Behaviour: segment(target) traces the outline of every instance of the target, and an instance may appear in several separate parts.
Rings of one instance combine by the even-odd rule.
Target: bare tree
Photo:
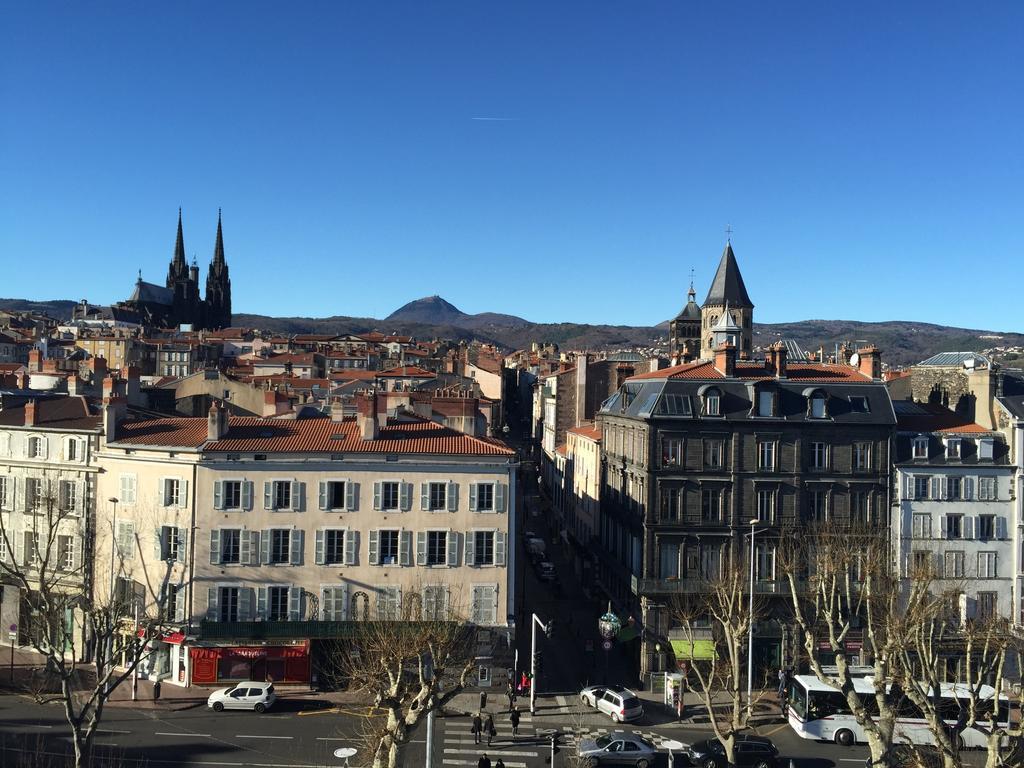
[[[716,650],[706,662],[694,662],[691,669],[698,681],[701,703],[707,712],[714,735],[724,749],[729,765],[735,765],[736,741],[738,735],[748,729],[758,699],[747,702],[744,692],[749,651],[747,647],[750,629],[764,613],[763,601],[751,599],[748,577],[749,569],[739,558],[729,557],[721,577],[705,580],[700,591],[677,600],[672,608],[693,658],[699,641],[707,641],[709,633]]]
[[[16,530],[11,523],[12,512],[0,514],[0,535],[7,557],[0,561],[0,573],[5,583],[19,588],[22,597],[21,630],[31,647],[43,657],[47,674],[56,689],[48,699],[60,701],[72,733],[76,768],[82,767],[90,757],[91,747],[107,703],[117,687],[136,671],[155,629],[156,621],[142,621],[130,641],[121,648],[123,665],[116,669],[112,650],[125,635],[125,620],[131,608],[126,596],[113,596],[108,602],[93,600],[91,556],[98,533],[90,528],[91,519],[62,487],[59,479],[30,478],[21,527]]]

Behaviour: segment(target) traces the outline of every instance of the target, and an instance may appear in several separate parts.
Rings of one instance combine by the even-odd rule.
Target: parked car
[[[542,581],[554,581],[557,577],[555,565],[547,560],[542,560],[537,565],[538,578]]]
[[[219,689],[210,694],[208,698],[208,707],[218,712],[228,709],[252,709],[258,713],[262,713],[271,707],[276,700],[275,689],[271,683],[264,682],[244,681],[231,687]]]
[[[756,768],[775,768],[778,764],[778,751],[771,740],[763,737],[739,735],[736,739],[735,750],[736,764],[737,768],[751,767]],[[715,738],[694,743],[687,749],[687,755],[691,763],[699,768],[726,768],[728,761],[723,747]]]
[[[546,551],[546,544],[544,540],[539,538],[526,538],[526,551],[532,556],[543,556]]]
[[[606,714],[615,722],[628,722],[642,717],[644,711],[641,702],[634,692],[621,686],[590,686],[581,690],[580,695],[581,702]]]
[[[616,731],[596,738],[582,738],[578,744],[578,754],[582,765],[586,768],[592,768],[603,765],[625,765],[640,768],[649,768],[657,763],[658,752],[655,745],[643,738],[632,733]]]

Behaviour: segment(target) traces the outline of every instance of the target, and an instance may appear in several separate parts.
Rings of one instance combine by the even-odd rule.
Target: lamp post
[[[109,598],[108,609],[110,625],[108,631],[107,650],[108,676],[113,667],[114,604],[115,567],[114,563],[117,544],[116,530],[117,522],[116,512],[119,499],[111,496],[108,500],[113,506],[111,549],[109,580]],[[108,678],[107,691],[110,692],[110,682]]]
[[[537,686],[537,677],[536,662],[538,657],[536,649],[536,630],[538,625],[545,632],[546,636],[550,638],[554,623],[549,621],[546,625],[534,612],[531,621],[531,668],[530,701],[530,709],[531,715],[536,714],[535,702]]]
[[[754,598],[755,552],[754,546],[756,527],[761,522],[757,517],[750,521],[751,530],[750,535],[750,588],[748,608],[748,653],[747,686],[747,715],[748,721],[752,714],[752,692],[753,670],[753,640],[754,616],[753,612]]]
[[[609,601],[607,612],[598,619],[598,630],[603,640],[602,646],[605,653],[605,677],[608,677],[609,655],[613,639],[617,636],[621,628],[621,621],[618,617],[612,610],[611,601]]]

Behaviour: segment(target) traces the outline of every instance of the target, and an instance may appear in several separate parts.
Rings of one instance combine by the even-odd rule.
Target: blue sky
[[[0,32],[0,254],[6,267],[0,296],[88,299],[103,304],[129,295],[136,272],[162,283],[172,251],[177,207],[184,208],[186,248],[206,268],[212,255],[217,207],[222,207],[235,310],[280,315],[385,316],[407,300],[438,293],[466,312],[498,311],[537,320],[649,325],[671,317],[683,305],[692,267],[701,301],[722,250],[727,223],[751,298],[763,323],[818,318],[873,320],[907,319],[999,330],[1024,330],[1019,307],[1024,211],[1024,74],[1023,3],[601,2],[418,2],[243,3],[23,3],[6,5]]]

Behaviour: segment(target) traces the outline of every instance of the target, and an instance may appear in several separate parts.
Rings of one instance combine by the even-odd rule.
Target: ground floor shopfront
[[[198,685],[245,680],[300,684],[309,684],[311,680],[310,641],[298,641],[297,643],[284,645],[264,645],[194,646],[189,649],[192,684]]]

